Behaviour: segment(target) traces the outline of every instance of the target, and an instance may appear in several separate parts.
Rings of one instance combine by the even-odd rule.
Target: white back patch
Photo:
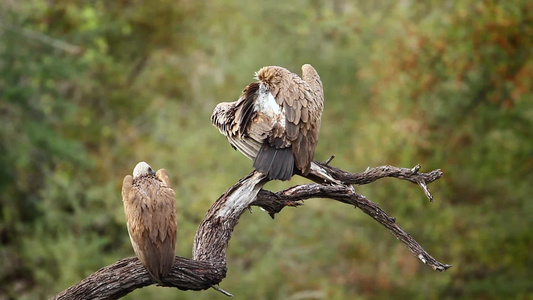
[[[283,108],[279,105],[277,103],[275,99],[268,89],[267,89],[262,83],[258,92],[258,96],[254,106],[254,111],[260,111],[268,117],[273,121],[280,124],[283,127],[285,127],[285,113]]]

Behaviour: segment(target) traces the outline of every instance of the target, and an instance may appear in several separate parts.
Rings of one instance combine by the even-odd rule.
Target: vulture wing
[[[267,87],[269,92],[281,109],[281,113],[280,121],[276,122],[268,137],[268,145],[264,144],[256,159],[256,163],[260,160],[261,152],[267,153],[272,151],[271,148],[280,149],[291,147],[296,167],[304,174],[308,174],[314,154],[314,150],[318,141],[323,103],[323,98],[320,82],[320,89],[304,80],[297,75],[281,67],[266,67],[257,72],[257,78]],[[305,76],[311,69],[316,75],[319,83],[320,81],[318,75],[314,69],[309,65],[305,65],[302,69]],[[279,163],[287,163],[282,160]],[[288,168],[288,166],[279,166],[282,167]]]
[[[160,282],[161,278],[170,272],[174,262],[176,235],[175,194],[171,187],[168,177],[168,173],[164,170],[158,170],[159,176],[149,175],[134,179],[129,174],[124,178],[122,192],[129,236],[135,253],[151,275],[156,281]]]

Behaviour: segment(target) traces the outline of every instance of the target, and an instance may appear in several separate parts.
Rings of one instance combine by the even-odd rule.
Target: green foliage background
[[[430,186],[437,200],[431,205],[418,187],[398,180],[386,179],[357,189],[384,208],[438,260],[454,265],[447,273],[437,273],[421,263],[380,225],[359,211],[327,200],[312,200],[302,208],[285,210],[274,220],[259,210],[243,215],[229,246],[228,276],[220,285],[242,299],[527,299],[533,298],[533,200],[533,3],[529,1],[352,1],[344,0],[254,1],[233,0],[199,1],[176,0],[146,1],[2,0],[0,22],[0,299],[33,299],[50,297],[117,259],[133,255],[126,229],[120,192],[122,178],[142,159],[156,168],[168,168],[176,187],[179,229],[177,255],[190,257],[195,229],[214,200],[251,169],[251,162],[233,150],[210,123],[210,113],[218,101],[235,101],[256,70],[265,65],[281,65],[299,74],[301,64],[312,63],[321,75],[325,88],[326,102],[316,159],[323,161],[335,153],[334,165],[353,171],[362,171],[368,166],[390,164],[409,168],[420,162],[425,171],[441,167],[445,177]],[[154,286],[132,292],[126,299],[222,299],[226,297],[214,291],[188,292]],[[289,183],[271,183],[266,187],[276,190],[305,181],[296,177]]]

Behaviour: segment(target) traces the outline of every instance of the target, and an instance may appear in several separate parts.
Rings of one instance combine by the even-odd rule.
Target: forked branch
[[[323,163],[314,162],[311,173],[307,177],[316,182],[297,186],[275,193],[262,189],[266,181],[265,176],[254,171],[229,188],[210,208],[196,233],[193,249],[193,259],[178,257],[171,273],[162,280],[162,285],[185,290],[200,290],[207,289],[221,282],[226,274],[226,250],[234,228],[243,212],[251,205],[260,206],[273,216],[287,206],[298,206],[305,200],[313,198],[328,198],[357,207],[384,226],[403,243],[417,257],[435,270],[444,271],[451,266],[437,261],[430,255],[379,206],[356,192],[352,185],[367,184],[384,177],[393,177],[409,181],[422,187],[428,198],[434,200],[426,185],[441,177],[442,173],[439,169],[428,173],[419,173],[420,165],[411,169],[383,166],[369,169],[361,173],[350,173]],[[54,299],[117,299],[136,289],[153,284],[147,272],[137,258],[133,257],[121,260],[94,273],[85,279],[54,297]]]
[[[404,230],[396,223],[396,219],[391,217],[375,203],[369,200],[365,197],[355,192],[353,186],[337,185],[323,185],[312,183],[292,187],[288,189],[275,193],[265,190],[261,190],[256,199],[251,205],[259,206],[268,212],[272,217],[286,206],[296,206],[301,205],[301,201],[307,200],[313,198],[327,198],[355,206],[387,228],[396,237],[418,258],[424,263],[427,264],[435,270],[444,271],[451,267],[451,265],[443,264],[436,260],[430,255]]]

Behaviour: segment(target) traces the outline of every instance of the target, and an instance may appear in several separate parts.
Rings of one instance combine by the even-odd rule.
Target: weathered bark
[[[232,234],[234,226],[235,228],[241,215],[244,211],[255,199],[258,192],[266,182],[264,175],[254,171],[242,179],[217,200],[210,209],[198,229],[194,240],[193,253],[193,259],[203,261],[207,261],[211,260],[226,263],[226,249]]]
[[[117,299],[131,292],[136,289],[154,284],[146,269],[136,257],[129,257],[118,261],[97,271],[70,288],[56,295],[53,299]],[[170,274],[162,279],[162,286],[173,287],[184,290],[204,290],[221,281],[226,276],[226,268],[224,264],[220,263],[205,261],[196,261],[176,256],[174,267]]]
[[[441,177],[442,173],[439,169],[428,173],[419,173],[419,165],[411,169],[383,166],[369,169],[361,173],[350,173],[323,163],[313,162],[311,173],[305,177],[317,182],[297,186],[275,193],[261,189],[267,181],[263,175],[254,171],[229,188],[211,207],[197,230],[193,247],[193,260],[177,257],[173,271],[162,280],[162,286],[173,287],[184,290],[200,290],[207,289],[221,282],[226,274],[226,250],[234,228],[243,212],[251,205],[260,206],[273,216],[285,207],[302,205],[304,200],[312,198],[328,198],[357,207],[384,226],[403,243],[417,257],[435,270],[444,271],[450,267],[435,260],[406,232],[397,224],[395,219],[391,217],[376,204],[356,192],[352,185],[363,185],[384,177],[392,177],[407,180],[420,186],[433,203],[433,197],[426,185]],[[136,289],[153,284],[147,272],[137,258],[133,257],[120,260],[114,264],[103,268],[58,295],[53,299],[117,299]]]

